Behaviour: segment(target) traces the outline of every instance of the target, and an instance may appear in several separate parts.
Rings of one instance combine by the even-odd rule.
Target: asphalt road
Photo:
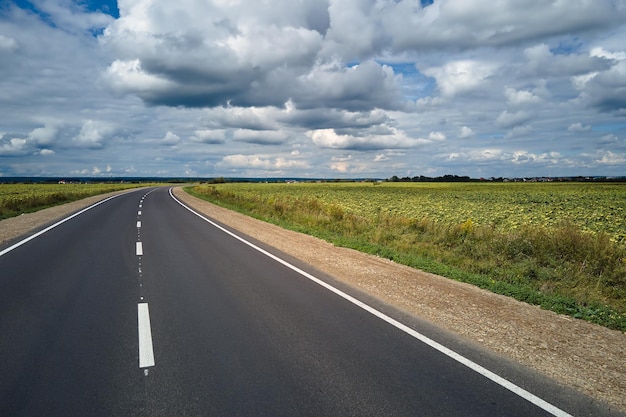
[[[423,323],[345,288],[336,290],[337,283],[290,259],[282,262],[226,233],[176,202],[165,187],[127,193],[103,202],[20,245],[0,247],[0,416],[478,416],[617,415],[592,400],[470,346]],[[265,248],[282,260],[281,254]]]

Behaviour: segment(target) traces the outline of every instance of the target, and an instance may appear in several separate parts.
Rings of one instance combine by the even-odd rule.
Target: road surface
[[[592,400],[470,346],[421,322],[367,298],[266,247],[234,235],[176,201],[166,187],[132,191],[109,199],[24,240],[17,240],[0,248],[0,416],[482,416],[617,415]]]

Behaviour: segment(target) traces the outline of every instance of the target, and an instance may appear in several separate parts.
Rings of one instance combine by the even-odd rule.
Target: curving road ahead
[[[474,348],[427,325],[345,288],[307,267],[257,243],[233,235],[180,204],[165,187],[126,193],[102,202],[29,239],[0,248],[0,416],[481,416],[618,415],[591,400]]]

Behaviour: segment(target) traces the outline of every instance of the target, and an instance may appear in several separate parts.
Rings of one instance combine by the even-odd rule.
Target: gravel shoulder
[[[177,197],[200,212],[255,239],[263,242],[387,303],[483,346],[488,349],[542,373],[562,383],[626,413],[626,334],[548,311],[462,283],[401,265],[388,260],[333,245],[317,238],[284,229],[214,205],[189,195],[179,187],[174,192]],[[96,196],[79,201],[0,221],[0,246],[5,246],[7,242],[75,211],[101,200],[105,196]]]

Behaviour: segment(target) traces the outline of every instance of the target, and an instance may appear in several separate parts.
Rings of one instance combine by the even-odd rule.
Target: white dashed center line
[[[150,367],[155,365],[150,322],[148,303],[138,303],[138,324],[139,346],[139,367],[142,368]]]
[[[144,374],[148,376],[148,370],[146,368],[155,366],[151,328],[148,304],[145,300],[144,296],[143,285],[142,260],[143,252],[143,245],[141,239],[141,232],[142,222],[138,219],[136,223],[137,231],[136,254],[138,257],[138,277],[140,302],[138,305],[138,323],[139,357],[139,368],[144,369]],[[146,196],[144,195],[139,204],[139,209],[143,207],[143,202]],[[141,216],[143,211],[138,209],[137,216]]]

